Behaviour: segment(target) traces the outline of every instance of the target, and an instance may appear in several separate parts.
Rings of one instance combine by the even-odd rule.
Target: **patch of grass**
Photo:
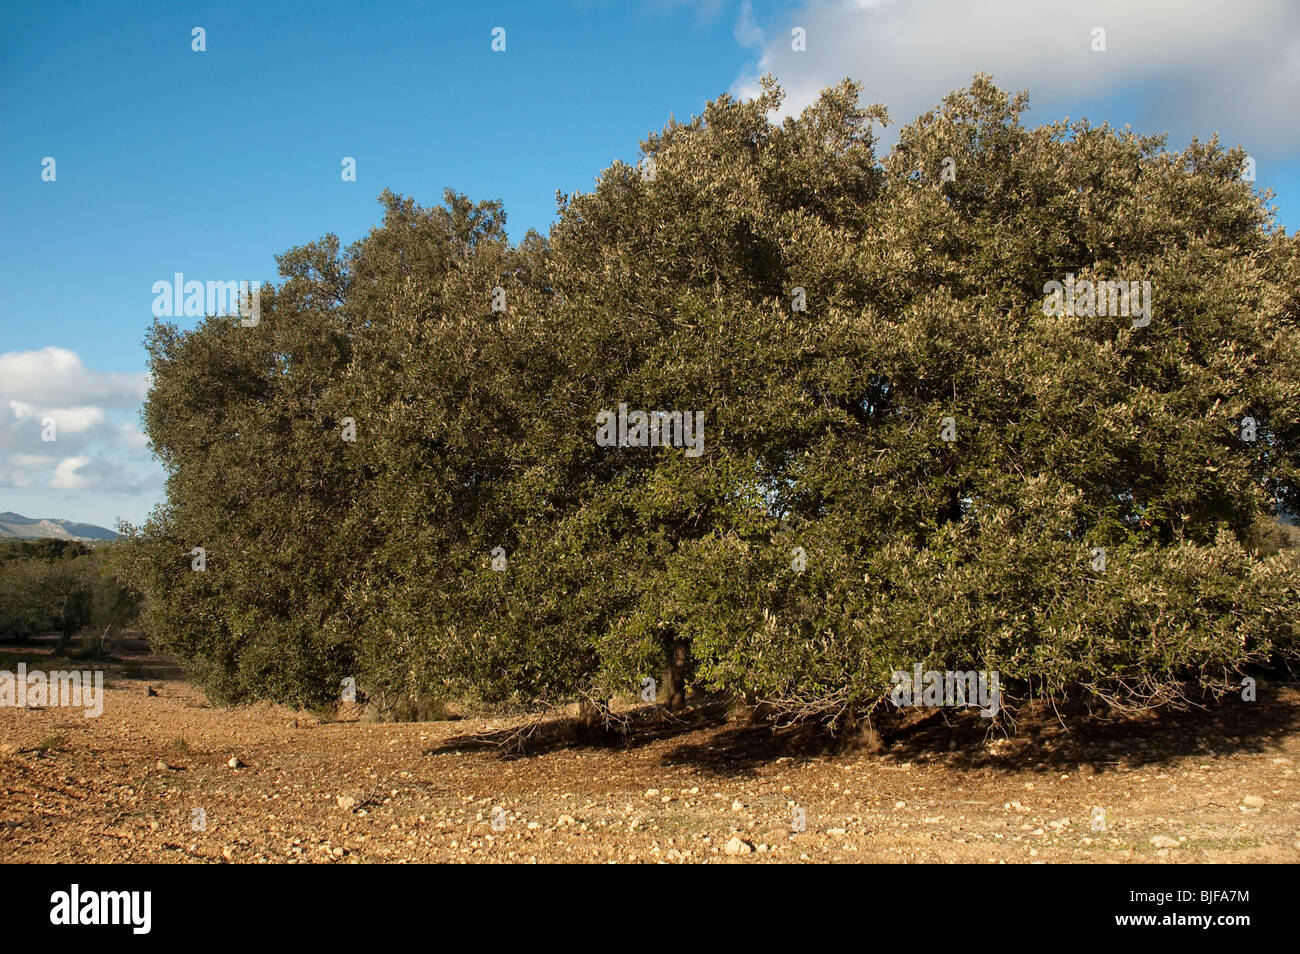
[[[189,755],[193,754],[193,750],[185,738],[177,736],[169,743],[168,750],[175,755]]]
[[[61,734],[52,734],[44,737],[36,744],[36,751],[43,753],[43,754],[63,749],[67,743],[67,737]]]

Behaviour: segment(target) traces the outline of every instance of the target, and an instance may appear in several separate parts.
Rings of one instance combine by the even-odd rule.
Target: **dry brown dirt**
[[[989,735],[988,720],[936,710],[893,736],[880,754],[837,753],[818,731],[755,727],[744,714],[704,705],[674,724],[648,710],[622,745],[577,744],[558,721],[539,728],[524,756],[510,756],[499,744],[520,719],[393,723],[337,721],[266,704],[232,708],[214,707],[165,660],[126,642],[107,665],[104,714],[92,720],[76,709],[0,707],[0,860],[11,862],[1059,862],[1300,862],[1300,690],[1260,680],[1257,703],[1230,701],[1207,711],[1063,727],[1051,711],[1021,712],[1015,736]],[[40,661],[49,644],[0,647],[0,670]],[[806,831],[792,831],[797,806],[805,811]],[[1105,830],[1095,830],[1097,808],[1104,809]]]

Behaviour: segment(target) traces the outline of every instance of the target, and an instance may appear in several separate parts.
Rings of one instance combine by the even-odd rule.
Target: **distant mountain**
[[[116,539],[117,534],[110,530],[94,525],[59,519],[39,519],[29,518],[13,512],[0,512],[0,539],[29,539],[50,538],[76,540],[85,542]]]

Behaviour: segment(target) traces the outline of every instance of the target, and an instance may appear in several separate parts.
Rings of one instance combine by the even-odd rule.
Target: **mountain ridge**
[[[30,518],[14,512],[0,512],[0,539],[41,539],[48,538],[74,540],[85,542],[116,539],[118,535],[113,531],[96,525],[55,518]]]

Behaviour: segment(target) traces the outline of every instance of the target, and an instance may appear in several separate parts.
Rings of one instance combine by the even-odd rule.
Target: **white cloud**
[[[148,373],[122,374],[98,372],[86,368],[80,356],[74,351],[53,346],[34,351],[0,353],[0,397],[16,398],[40,406],[98,405],[120,408],[135,406],[141,402],[148,390]]]
[[[1300,5],[1286,0],[1143,0],[1104,0],[1074,5],[1028,0],[815,0],[767,28],[769,38],[757,63],[733,84],[733,94],[748,97],[758,92],[757,77],[771,71],[788,92],[783,114],[794,114],[815,100],[820,90],[849,76],[864,83],[863,101],[885,103],[896,128],[937,105],[945,93],[968,84],[975,73],[987,71],[1004,90],[1029,90],[1035,122],[1079,116],[1079,102],[1119,96],[1136,111],[1127,120],[1140,132],[1171,132],[1170,146],[1179,147],[1194,133],[1206,138],[1217,130],[1230,146],[1240,142],[1253,154],[1283,151],[1300,145],[1300,125],[1291,120],[1300,90]],[[792,51],[790,30],[797,25],[806,28],[806,52]],[[1106,52],[1093,52],[1093,29],[1106,29]]]
[[[87,456],[66,457],[56,465],[50,487],[67,490],[89,490],[114,493],[135,493],[145,488],[146,482],[128,466],[101,458],[92,458]]]
[[[45,419],[53,418],[55,439],[60,435],[75,434],[84,434],[104,424],[107,418],[106,412],[102,408],[91,406],[64,408],[46,408],[40,409],[26,402],[10,399],[8,403],[16,421],[26,424],[35,423],[43,428]]]
[[[148,385],[148,375],[111,374],[88,369],[76,352],[50,346],[41,350],[0,354],[0,487],[110,495],[137,494],[158,486],[161,472],[148,453],[147,440],[134,423],[122,419],[137,412]],[[54,418],[53,441],[45,421]]]
[[[91,462],[91,458],[83,456],[63,458],[55,468],[50,486],[63,489],[89,489],[90,485],[89,475],[79,475],[77,471]]]

